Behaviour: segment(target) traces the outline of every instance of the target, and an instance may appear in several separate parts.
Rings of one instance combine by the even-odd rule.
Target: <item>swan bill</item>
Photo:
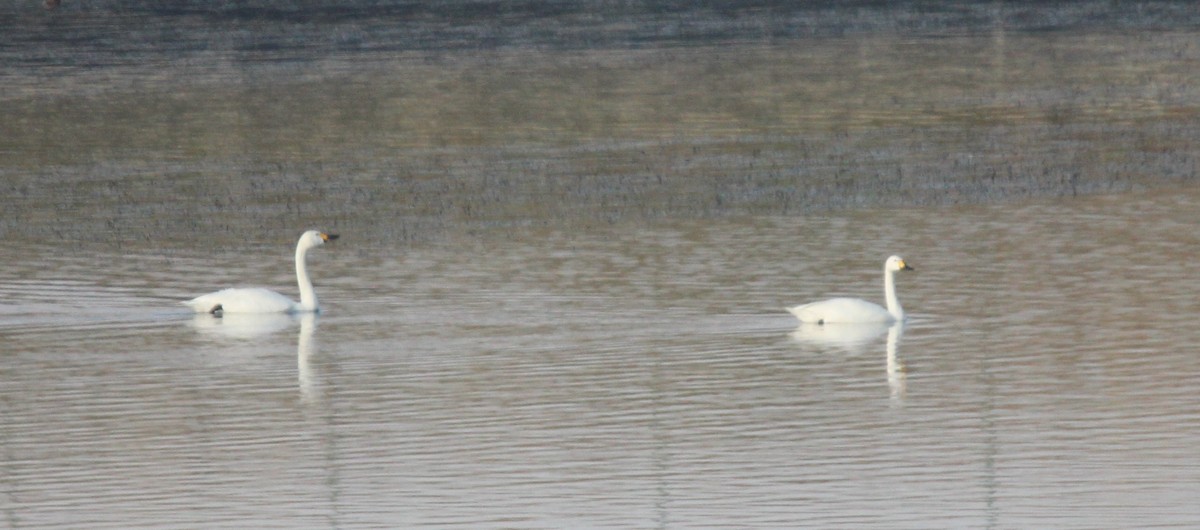
[[[323,241],[330,241],[338,239],[340,236],[337,234],[333,234],[321,233],[320,236]]]

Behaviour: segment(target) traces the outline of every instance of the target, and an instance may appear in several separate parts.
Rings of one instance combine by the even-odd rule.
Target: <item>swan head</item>
[[[885,263],[885,269],[887,272],[904,271],[911,271],[915,269],[908,265],[902,257],[893,255],[888,258]]]
[[[337,239],[339,236],[335,234],[330,234],[316,230],[308,230],[300,238],[299,246],[306,248],[318,247],[329,241]]]

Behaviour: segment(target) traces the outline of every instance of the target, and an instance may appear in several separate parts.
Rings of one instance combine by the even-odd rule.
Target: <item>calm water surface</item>
[[[817,217],[760,217],[662,223],[654,227],[535,232],[513,241],[422,247],[403,252],[357,248],[352,234],[312,254],[311,264],[326,311],[317,318],[194,318],[175,303],[211,287],[254,282],[294,294],[286,244],[257,255],[222,253],[175,256],[86,252],[64,255],[49,247],[18,246],[0,277],[4,342],[0,487],[4,527],[324,527],[409,526],[557,528],[570,527],[859,527],[986,528],[1191,526],[1200,524],[1196,350],[1200,266],[1194,261],[1196,190],[996,206],[860,211]],[[882,258],[901,251],[917,269],[900,277],[899,293],[911,316],[905,330],[800,329],[780,307],[832,294],[880,300]]]
[[[66,1],[52,12],[32,0],[0,6],[0,378],[0,528],[758,528],[1200,528],[1200,395],[1197,176],[1200,165],[1200,50],[1195,9],[1178,2],[954,3],[880,3],[839,10],[837,3],[736,3],[726,10],[659,3],[287,1],[201,2]],[[295,237],[310,226],[344,235],[310,257],[325,313],[309,318],[194,317],[177,302],[220,287],[261,284],[295,296],[291,259]],[[799,327],[782,307],[841,294],[881,301],[881,263],[896,252],[917,268],[898,282],[910,320],[904,328]]]

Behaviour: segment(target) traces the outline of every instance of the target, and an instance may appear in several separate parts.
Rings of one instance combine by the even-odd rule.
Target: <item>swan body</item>
[[[897,298],[895,290],[895,274],[900,271],[913,270],[900,256],[891,256],[884,263],[884,284],[886,308],[864,300],[853,298],[835,298],[787,308],[796,318],[805,323],[829,324],[836,323],[886,323],[904,321],[905,314]]]
[[[310,230],[302,234],[297,244],[295,255],[295,264],[300,296],[298,303],[279,293],[263,288],[230,288],[203,295],[182,303],[199,313],[312,313],[319,312],[318,299],[307,271],[306,258],[309,249],[321,246],[327,241],[338,239],[338,235],[333,235],[314,230]]]

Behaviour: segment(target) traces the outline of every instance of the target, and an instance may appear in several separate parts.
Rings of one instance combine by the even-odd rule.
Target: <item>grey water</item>
[[[1147,2],[1131,13],[1102,2],[1043,7],[966,2],[942,5],[685,8],[590,12],[586,6],[370,2],[161,6],[66,0],[54,11],[32,2],[0,8],[0,129],[0,528],[611,528],[1119,528],[1200,526],[1199,326],[1196,116],[1200,108],[1196,27],[1176,3]],[[218,288],[255,284],[296,297],[291,248],[307,227],[339,232],[342,238],[309,254],[323,313],[313,316],[193,316],[177,302]],[[916,269],[897,278],[908,321],[902,326],[799,326],[783,307],[835,295],[882,301],[882,262],[899,253]]]
[[[167,259],[151,254],[58,254],[52,247],[18,247],[3,271],[3,485],[5,526],[174,527],[219,526],[347,527],[394,526],[535,527],[1007,527],[1189,526],[1199,521],[1200,467],[1195,464],[1200,415],[1196,407],[1197,277],[1195,192],[1124,194],[1071,201],[940,210],[868,209],[829,215],[667,222],[650,227],[546,232],[523,241],[482,241],[472,248],[421,248],[386,256],[355,252],[349,237],[314,252],[311,263],[326,310],[320,317],[255,319],[188,315],[174,304],[206,287],[256,279],[289,293],[289,252]],[[886,330],[843,333],[800,328],[781,307],[834,294],[882,300],[880,255],[902,250],[917,270],[900,277],[900,296],[911,316],[888,359]]]

